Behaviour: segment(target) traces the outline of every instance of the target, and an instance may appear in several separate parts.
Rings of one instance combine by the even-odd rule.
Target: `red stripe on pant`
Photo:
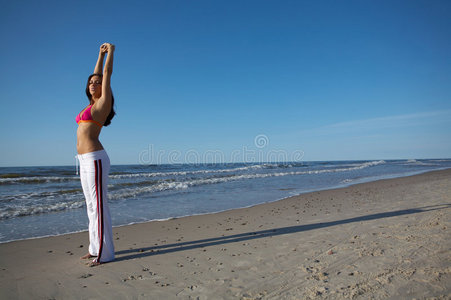
[[[103,218],[103,196],[102,173],[102,164],[101,160],[94,161],[95,169],[95,180],[96,190],[97,210],[98,224],[99,246],[98,256],[95,260],[96,262],[100,262],[103,246],[104,225]]]

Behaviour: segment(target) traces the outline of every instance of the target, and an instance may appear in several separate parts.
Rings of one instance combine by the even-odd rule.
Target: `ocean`
[[[216,212],[261,204],[308,192],[347,186],[358,183],[417,174],[429,171],[451,168],[451,159],[419,159],[413,160],[339,161],[298,162],[294,163],[250,163],[204,164],[130,165],[112,165],[109,178],[109,203],[114,226]],[[14,167],[0,168],[0,243],[17,240],[62,234],[87,230],[88,224],[84,199],[79,177],[75,172],[75,166],[57,166],[53,167]]]

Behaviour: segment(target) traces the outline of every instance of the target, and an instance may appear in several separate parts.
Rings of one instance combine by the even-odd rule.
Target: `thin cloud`
[[[342,128],[358,126],[362,126],[385,125],[384,127],[391,127],[392,125],[401,124],[409,125],[410,124],[414,125],[415,122],[420,121],[428,121],[425,119],[429,119],[439,117],[444,117],[446,116],[451,117],[451,110],[445,110],[443,111],[439,111],[427,112],[411,114],[390,116],[380,117],[361,120],[355,120],[346,122],[342,122],[324,126],[321,128]]]
[[[303,134],[333,134],[349,132],[357,132],[383,129],[408,127],[411,126],[428,125],[446,122],[451,122],[451,110],[445,110],[441,111],[435,111],[401,115],[387,116],[367,119],[342,122],[336,123],[302,131],[300,132]]]

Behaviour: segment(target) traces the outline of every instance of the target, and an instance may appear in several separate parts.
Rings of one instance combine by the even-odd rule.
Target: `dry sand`
[[[79,257],[87,252],[88,233],[81,233],[0,244],[0,299],[7,299],[430,299],[451,299],[451,169],[407,177],[360,184],[345,188],[310,193],[253,207],[212,214],[114,228],[117,261],[92,268],[87,267]]]

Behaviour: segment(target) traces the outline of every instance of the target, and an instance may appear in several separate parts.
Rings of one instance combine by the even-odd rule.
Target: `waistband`
[[[105,150],[100,150],[96,151],[82,154],[78,154],[77,157],[80,162],[86,161],[90,161],[100,159],[105,159],[109,158],[108,155]]]

